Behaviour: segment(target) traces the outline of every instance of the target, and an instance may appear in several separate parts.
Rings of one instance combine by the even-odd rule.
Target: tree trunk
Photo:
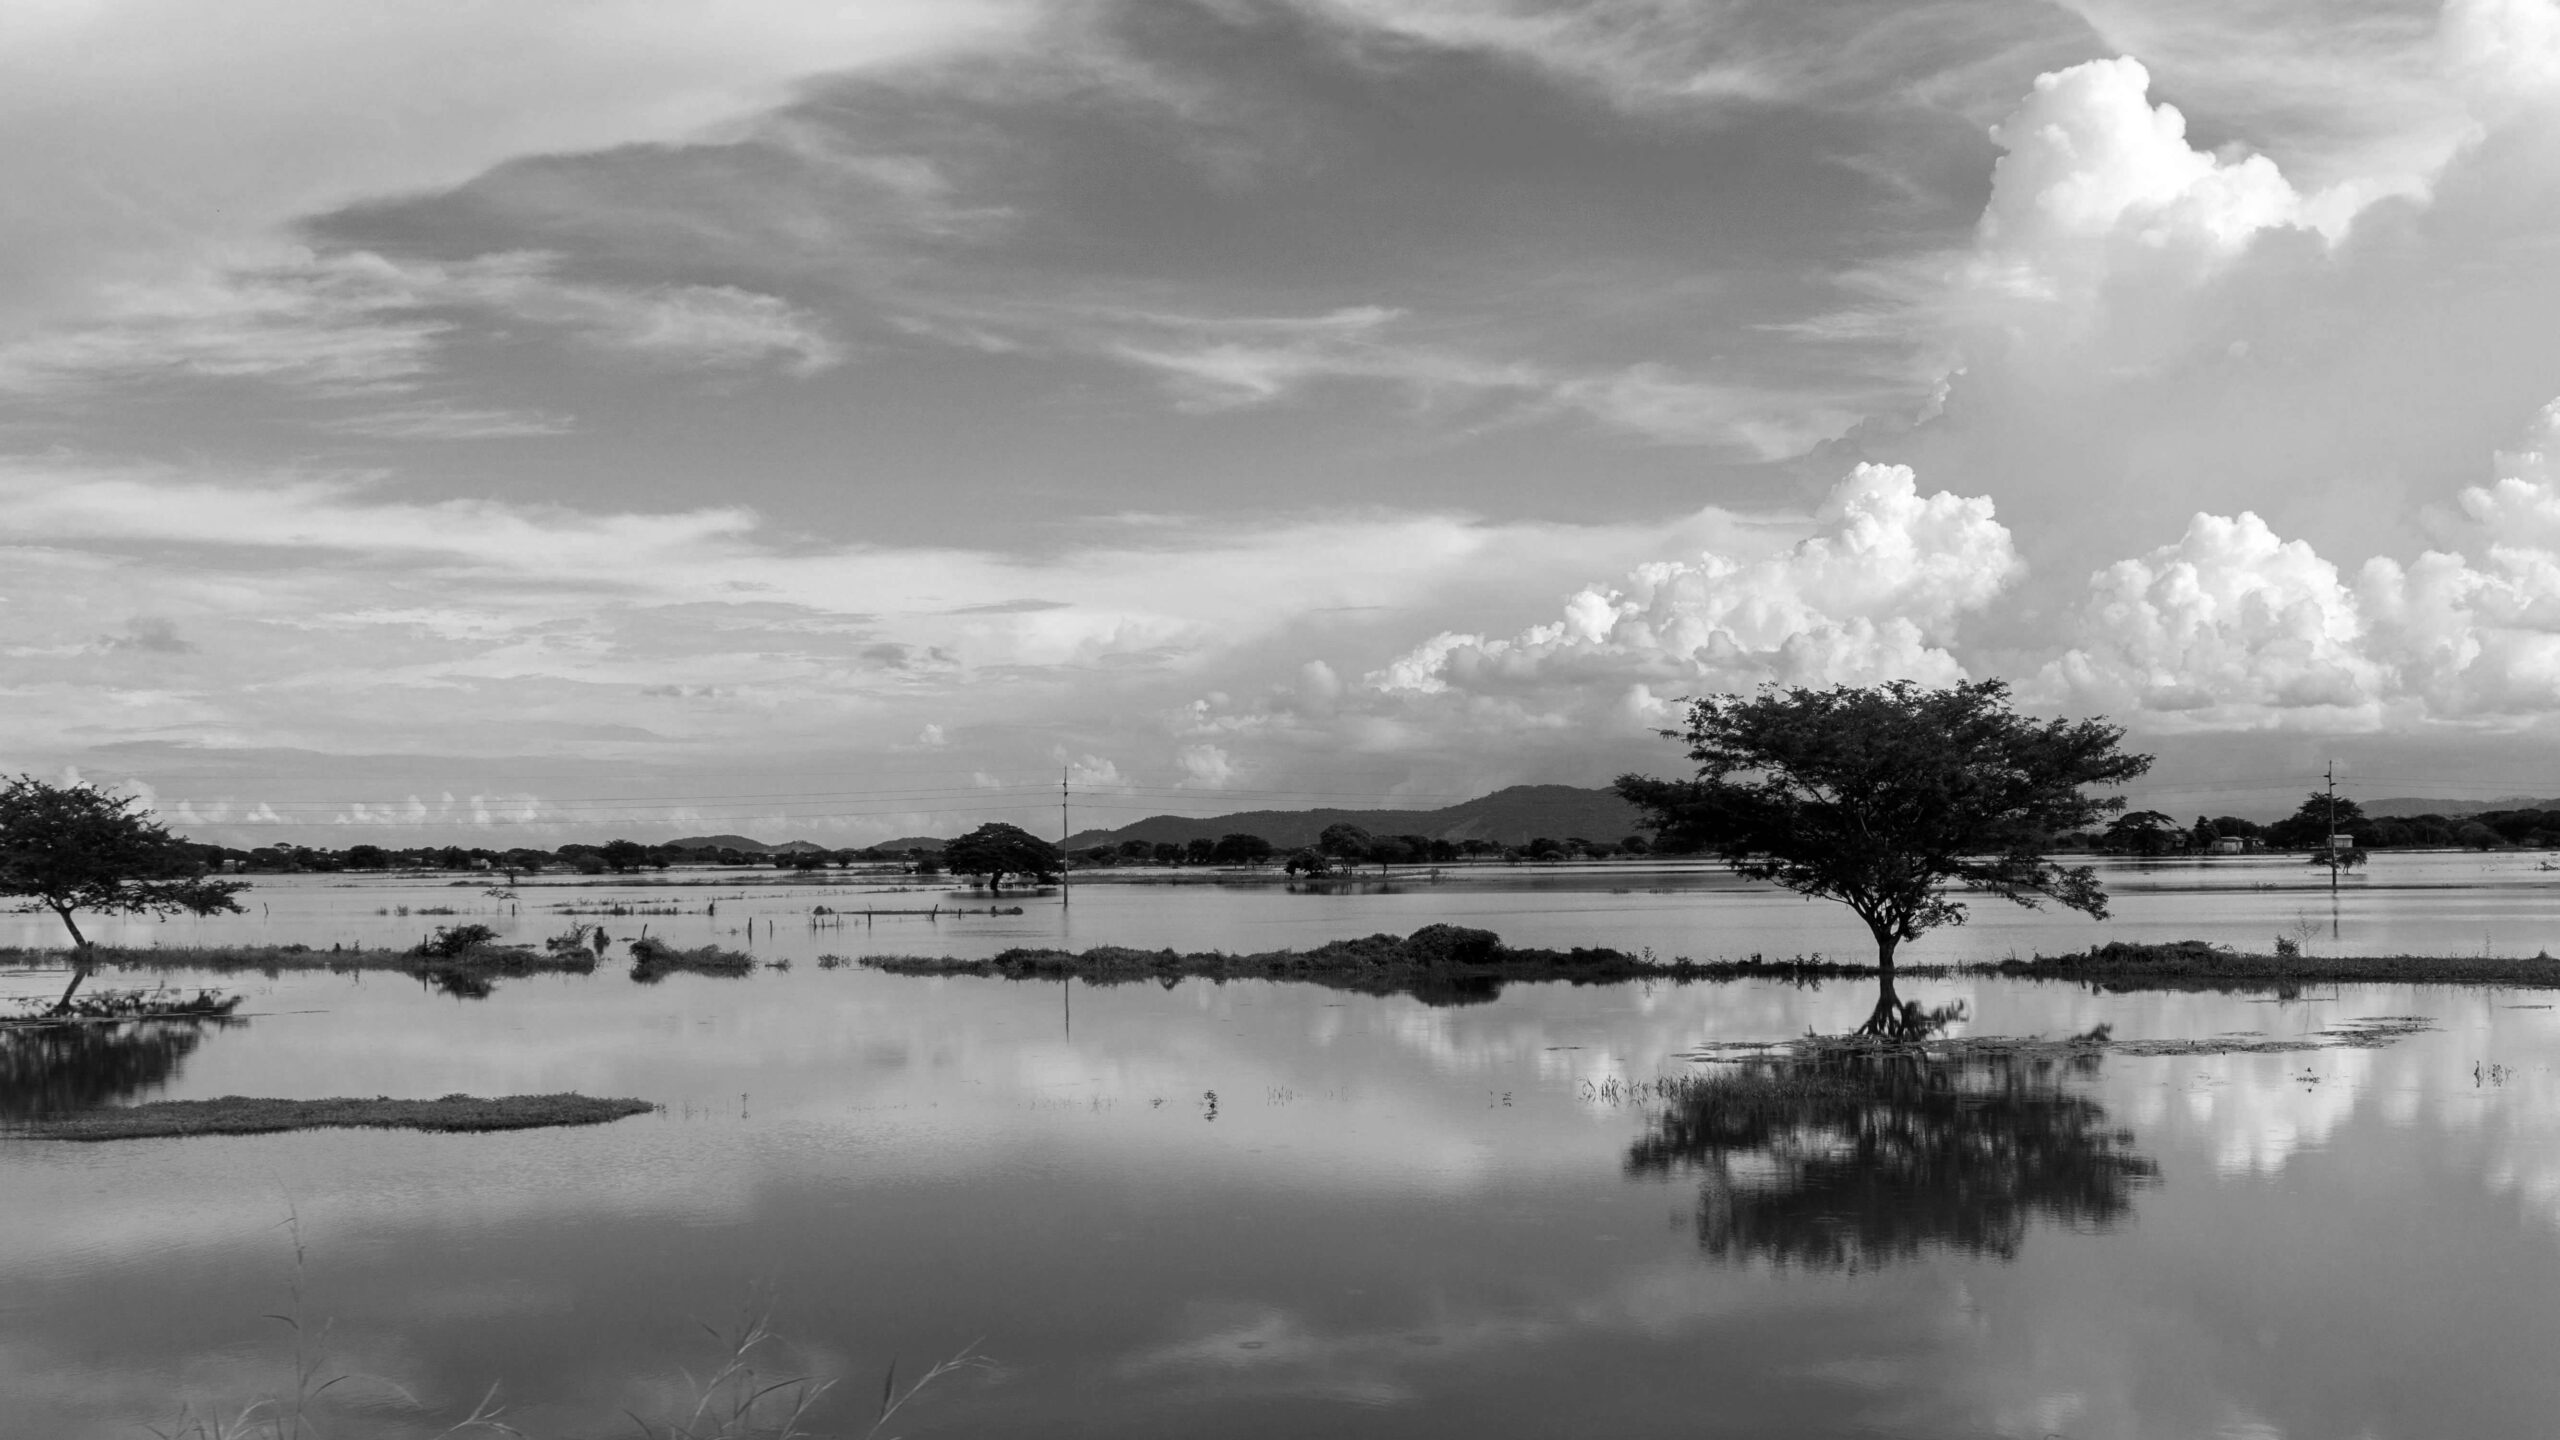
[[[1907,1028],[1904,1006],[1896,993],[1894,963],[1899,937],[1889,932],[1877,931],[1879,980],[1877,1001],[1868,1019],[1855,1033],[1860,1036],[1875,1036],[1887,1038],[1907,1038]]]
[[[79,929],[71,911],[67,908],[55,906],[56,912],[66,926],[74,942],[72,978],[65,990],[48,1013],[58,1015],[68,1013],[74,996],[92,970],[90,944]]]

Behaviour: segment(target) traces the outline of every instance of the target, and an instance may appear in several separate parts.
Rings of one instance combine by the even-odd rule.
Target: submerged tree
[[[2157,1175],[2156,1167],[2096,1102],[2065,1088],[2063,1070],[2052,1062],[2000,1057],[1946,1060],[1906,1050],[1839,1050],[1754,1062],[1682,1085],[1627,1155],[1629,1175],[1699,1175],[1698,1243],[1718,1259],[1758,1258],[1813,1268],[1871,1268],[1938,1248],[2013,1259],[2032,1219],[2084,1226],[2110,1225],[2130,1213],[2132,1191]]]
[[[1766,687],[1754,696],[1716,696],[1693,701],[1685,730],[1661,732],[1685,743],[1698,775],[1688,781],[1621,775],[1615,791],[1645,812],[1645,824],[1665,847],[1715,852],[1738,874],[1845,904],[1867,925],[1877,945],[1881,993],[1861,1033],[1903,1036],[1918,1022],[1916,1007],[1902,1006],[1893,987],[1896,950],[1934,928],[1962,923],[1968,912],[1948,891],[1972,889],[2034,909],[2046,898],[2103,920],[2107,901],[2093,868],[2057,866],[2042,851],[2051,838],[2123,809],[2122,797],[2085,795],[2082,786],[2117,784],[2145,773],[2151,757],[2119,751],[2122,729],[2102,721],[2030,720],[2010,711],[2006,683],[1992,679],[1930,690],[1902,680],[1872,687]]]
[[[210,914],[239,911],[235,897],[243,883],[204,878],[204,867],[186,842],[170,834],[135,798],[114,796],[87,784],[56,786],[22,774],[0,788],[0,897],[16,897],[15,911],[56,913],[74,943],[73,977],[54,1010],[63,1012],[91,970],[90,943],[77,924],[76,914]]]
[[[949,843],[943,850],[943,862],[955,874],[983,879],[991,892],[999,891],[1005,875],[1017,875],[1044,882],[1056,879],[1061,862],[1058,848],[1013,825],[991,822]]]

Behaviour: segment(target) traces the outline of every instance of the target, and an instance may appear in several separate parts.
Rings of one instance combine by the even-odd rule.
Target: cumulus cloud
[[[1214,790],[1226,787],[1237,777],[1237,767],[1225,749],[1212,743],[1181,747],[1176,753],[1176,763],[1182,774],[1181,784],[1186,788]]]
[[[1922,306],[1942,305],[1963,353],[1977,361],[2024,342],[2081,344],[2113,327],[2118,342],[2184,335],[2156,310],[2216,279],[2267,236],[2294,231],[2318,246],[2337,241],[2372,195],[2372,187],[2352,182],[2306,197],[2264,153],[2200,151],[2188,139],[2186,118],[2174,105],[2150,101],[2151,73],[2135,58],[2094,60],[2039,76],[2020,106],[1989,131],[2001,151],[1972,246],[1941,279],[1922,282],[1941,294]]]
[[[1959,617],[1984,606],[2023,571],[2021,562],[1989,499],[1940,492],[1923,498],[1908,467],[1861,465],[1834,489],[1815,517],[1816,533],[1778,554],[1750,561],[1712,552],[1694,561],[1658,561],[1639,566],[1615,586],[1587,586],[1566,601],[1561,617],[1506,638],[1443,631],[1366,676],[1367,685],[1390,694],[1488,693],[1640,686],[1647,692],[1745,688],[1763,681],[1815,684],[1906,678],[1944,684],[1966,674],[1947,646]]]
[[[2441,523],[2447,537],[2476,543],[2476,562],[2460,550],[2427,550],[2408,562],[2373,556],[2350,578],[2303,541],[2282,539],[2255,513],[2194,516],[2180,541],[2098,571],[2078,623],[2078,644],[2043,669],[2040,686],[2054,697],[2152,712],[2203,728],[2284,724],[2373,728],[2392,720],[2510,718],[2560,711],[2560,441],[2560,401],[2542,411],[2530,447],[2501,459],[2496,481],[2461,491],[2457,514]]]

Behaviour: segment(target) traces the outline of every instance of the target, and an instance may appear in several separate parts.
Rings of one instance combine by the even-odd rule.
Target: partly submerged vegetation
[[[605,1123],[656,1108],[648,1101],[563,1094],[488,1097],[451,1094],[432,1100],[339,1097],[307,1100],[230,1096],[207,1100],[153,1102],[60,1114],[26,1121],[15,1132],[30,1138],[77,1141],[229,1134],[255,1134],[318,1128],[382,1128],[450,1132],[475,1132]]]
[[[687,950],[645,936],[632,942],[632,980],[651,984],[670,974],[687,973],[727,977],[744,976],[756,968],[756,958],[744,952],[725,949],[716,945],[707,945]]]
[[[2560,987],[2560,961],[2545,953],[2532,956],[2315,955],[2282,941],[2276,953],[2249,953],[2191,940],[2162,943],[2109,942],[2086,951],[1971,968],[2010,977],[2078,981],[2114,988],[2259,988],[2310,983],[2407,983]]]
[[[957,975],[1110,985],[1192,978],[1299,982],[1376,994],[1406,994],[1444,1005],[1489,1002],[1512,982],[1561,982],[1583,985],[1635,982],[1704,983],[1769,980],[1800,984],[1878,979],[1880,967],[1816,956],[1703,961],[1602,948],[1512,947],[1488,929],[1427,925],[1404,937],[1383,933],[1295,950],[1238,953],[1102,946],[1081,951],[1025,946],[978,958],[941,955],[819,956],[818,969],[862,967],[900,975]],[[2162,943],[2111,942],[2083,952],[1981,963],[1898,965],[1891,974],[1904,978],[1994,977],[2068,982],[2121,990],[2194,988],[2277,990],[2312,984],[2407,983],[2560,988],[2560,961],[2548,956],[2315,956],[2296,944],[2257,954],[2192,940]],[[581,923],[536,949],[492,943],[468,926],[440,931],[412,949],[269,946],[90,948],[84,962],[95,968],[276,976],[295,971],[402,973],[462,998],[486,997],[499,979],[547,974],[587,975],[599,966],[601,931]],[[678,973],[735,979],[789,963],[711,944],[686,948],[644,935],[630,942],[630,978],[645,985]],[[228,1014],[237,998],[161,991],[108,995],[66,1019],[129,1020],[147,1014]],[[1906,1003],[1897,1025],[1924,1039],[1945,1017]],[[6,948],[0,965],[60,964],[64,952]]]
[[[1507,981],[1549,981],[1596,984],[1643,980],[1702,981],[1763,977],[1801,979],[1874,975],[1874,968],[1812,960],[1703,963],[1684,959],[1665,961],[1606,948],[1513,948],[1489,930],[1432,924],[1403,937],[1386,934],[1330,942],[1309,950],[1238,954],[1102,947],[1076,952],[1044,948],[1015,948],[984,959],[934,956],[863,957],[865,967],[898,974],[995,976],[1017,980],[1080,979],[1097,985],[1155,980],[1168,985],[1182,978],[1298,981],[1371,993],[1412,995],[1436,1003],[1464,1004],[1495,999]]]

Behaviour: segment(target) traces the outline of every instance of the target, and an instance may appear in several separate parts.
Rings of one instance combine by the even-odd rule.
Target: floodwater
[[[577,1091],[648,1098],[663,1110],[594,1129],[446,1136],[342,1131],[77,1146],[0,1139],[0,1431],[54,1437],[135,1436],[293,1391],[297,1314],[332,1436],[433,1436],[496,1387],[507,1421],[532,1436],[618,1436],[684,1414],[726,1328],[761,1314],[778,1334],[758,1374],[837,1379],[812,1428],[862,1435],[893,1356],[904,1378],[973,1344],[989,1361],[934,1382],[885,1432],[919,1436],[2530,1436],[2559,1432],[2560,992],[2359,985],[2277,997],[2132,993],[1980,979],[1905,982],[1906,999],[1966,1002],[1973,1035],[2302,1038],[2369,1016],[2428,1016],[2435,1028],[2378,1047],[1914,1067],[1840,1093],[1781,1073],[1756,1109],[1651,1082],[1734,1070],[1688,1058],[1709,1044],[1850,1028],[1872,1003],[1865,985],[1518,986],[1466,1007],[1255,982],[1100,987],[897,977],[815,964],[817,955],[1101,942],[1259,949],[1453,919],[1526,943],[1608,944],[1696,955],[1856,951],[1832,915],[1705,876],[1626,871],[1398,882],[1391,893],[1100,884],[1006,917],[876,914],[984,898],[797,886],[481,890],[324,876],[259,887],[248,916],[134,929],[116,939],[393,942],[465,918],[548,934],[566,903],[675,904],[695,914],[606,917],[613,934],[744,944],[792,965],[739,978],[537,977],[461,1000],[388,975],[216,980],[248,995],[238,1021],[45,1045],[0,1036],[0,1115],[141,1098]],[[1971,958],[2133,934],[2249,941],[2307,924],[2316,948],[2534,951],[2549,944],[2549,879],[2529,858],[2407,857],[2343,888],[2333,940],[2327,894],[2270,865],[2112,873],[2119,918],[2106,926],[1994,912],[1911,958]],[[36,971],[0,983],[33,994],[62,978]]]
[[[1119,882],[1077,883],[1063,906],[1055,887],[988,898],[982,891],[787,878],[779,871],[672,871],[617,884],[571,876],[527,876],[509,892],[502,877],[312,875],[256,878],[242,916],[83,922],[92,940],[115,945],[330,943],[407,946],[446,924],[489,923],[505,938],[529,944],[579,918],[601,921],[617,939],[648,933],[687,946],[715,943],[803,961],[825,953],[987,955],[1011,946],[1125,946],[1227,951],[1302,948],[1338,938],[1452,922],[1495,930],[1513,945],[1600,946],[1705,960],[1810,954],[1866,962],[1874,943],[1845,908],[1734,879],[1719,867],[1695,863],[1659,865],[1455,866],[1289,887],[1270,875],[1222,881],[1216,871],[1140,871]],[[1975,896],[1967,925],[1936,932],[1900,950],[1903,964],[1983,960],[2080,950],[2102,940],[2202,939],[2264,952],[2281,936],[2326,953],[2531,954],[2560,944],[2560,860],[2535,852],[2429,853],[2378,856],[2331,891],[2325,872],[2286,855],[2169,862],[2098,861],[2113,906],[2106,922],[2052,907],[2031,910]],[[0,915],[0,945],[60,946],[66,935],[50,915]]]

